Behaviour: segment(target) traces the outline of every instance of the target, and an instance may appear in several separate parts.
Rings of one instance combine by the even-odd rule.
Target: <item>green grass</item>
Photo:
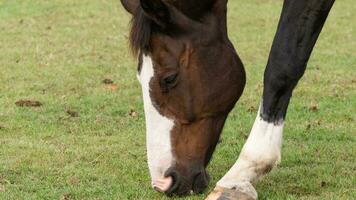
[[[128,51],[127,42],[129,16],[121,7],[118,0],[50,0],[0,0],[0,128],[0,195],[1,199],[167,199],[150,188],[148,170],[146,164],[144,118],[140,87],[136,79],[136,62]],[[356,199],[356,38],[356,4],[351,0],[345,0],[336,2],[309,63],[309,68],[295,92],[288,114],[283,147],[282,164],[256,186],[261,199]],[[245,93],[231,114],[223,131],[222,140],[209,167],[212,178],[210,185],[204,194],[192,196],[185,199],[201,199],[207,195],[217,181],[235,161],[254,120],[262,89],[262,75],[278,20],[282,1],[270,0],[229,1],[229,28],[230,36],[246,67],[248,78]],[[41,108],[17,107],[14,103],[20,99],[34,99],[44,103]],[[117,89],[100,83],[107,77],[115,81]],[[65,112],[69,109],[78,112],[80,117],[71,117]],[[134,110],[138,115],[129,115]]]

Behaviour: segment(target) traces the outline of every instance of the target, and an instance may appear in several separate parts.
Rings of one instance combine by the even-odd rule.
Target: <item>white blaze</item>
[[[277,124],[265,121],[260,116],[260,112],[258,112],[257,116],[250,134],[243,148],[237,161],[234,165],[228,172],[217,184],[217,186],[228,188],[238,187],[242,187],[244,185],[249,184],[255,181],[259,178],[264,175],[264,169],[268,169],[279,163],[281,158],[281,150],[283,130],[283,121]]]
[[[150,88],[149,84],[151,80],[154,75],[154,72],[152,60],[149,56],[143,55],[143,60],[141,72],[138,76],[140,82],[142,87],[143,98],[146,123],[146,140],[147,148],[148,164],[150,172],[151,178],[153,182],[157,180],[162,179],[165,172],[170,166],[172,162],[173,156],[172,158],[171,148],[170,133],[174,125],[174,122],[166,117],[161,115],[153,105],[152,101],[150,97]]]

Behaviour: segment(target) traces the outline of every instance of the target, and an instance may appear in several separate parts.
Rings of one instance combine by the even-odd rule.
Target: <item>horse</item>
[[[227,0],[121,0],[122,5],[132,16],[130,38],[130,45],[134,55],[138,57],[137,77],[142,87],[142,92],[146,125],[147,158],[152,188],[169,196],[175,195],[180,196],[203,192],[209,183],[209,176],[206,168],[216,147],[226,119],[244,91],[246,76],[242,62],[229,39],[227,32]],[[270,172],[281,160],[281,147],[284,123],[290,100],[294,89],[305,72],[309,58],[335,0],[284,0],[280,19],[270,52],[264,75],[262,98],[255,121],[248,138],[236,162],[226,174],[219,180],[207,199],[257,199],[257,193],[253,185],[263,176]]]

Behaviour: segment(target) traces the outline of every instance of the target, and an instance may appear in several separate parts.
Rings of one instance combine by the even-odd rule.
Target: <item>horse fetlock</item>
[[[247,170],[254,170],[255,173],[257,177],[264,175],[268,173],[276,166],[280,163],[281,159],[281,155],[280,151],[270,151],[266,153],[266,152],[259,154],[249,155],[251,154],[242,154],[238,162],[245,166],[244,169]],[[253,159],[250,158],[255,158]]]

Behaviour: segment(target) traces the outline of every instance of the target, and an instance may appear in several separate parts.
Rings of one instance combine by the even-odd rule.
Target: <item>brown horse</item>
[[[132,50],[139,57],[138,76],[142,89],[146,121],[148,162],[153,188],[169,195],[183,195],[202,192],[209,184],[209,176],[206,170],[227,117],[242,93],[245,85],[245,72],[241,61],[228,37],[226,20],[227,0],[121,0],[125,9],[133,15],[130,39]],[[334,1],[330,0],[285,0],[281,18],[271,52],[265,75],[263,99],[254,126],[237,162],[225,176],[217,183],[217,187],[209,197],[211,199],[257,199],[257,193],[251,184],[272,169],[275,164],[279,162],[284,119],[292,92],[299,79],[303,74],[312,50]]]

